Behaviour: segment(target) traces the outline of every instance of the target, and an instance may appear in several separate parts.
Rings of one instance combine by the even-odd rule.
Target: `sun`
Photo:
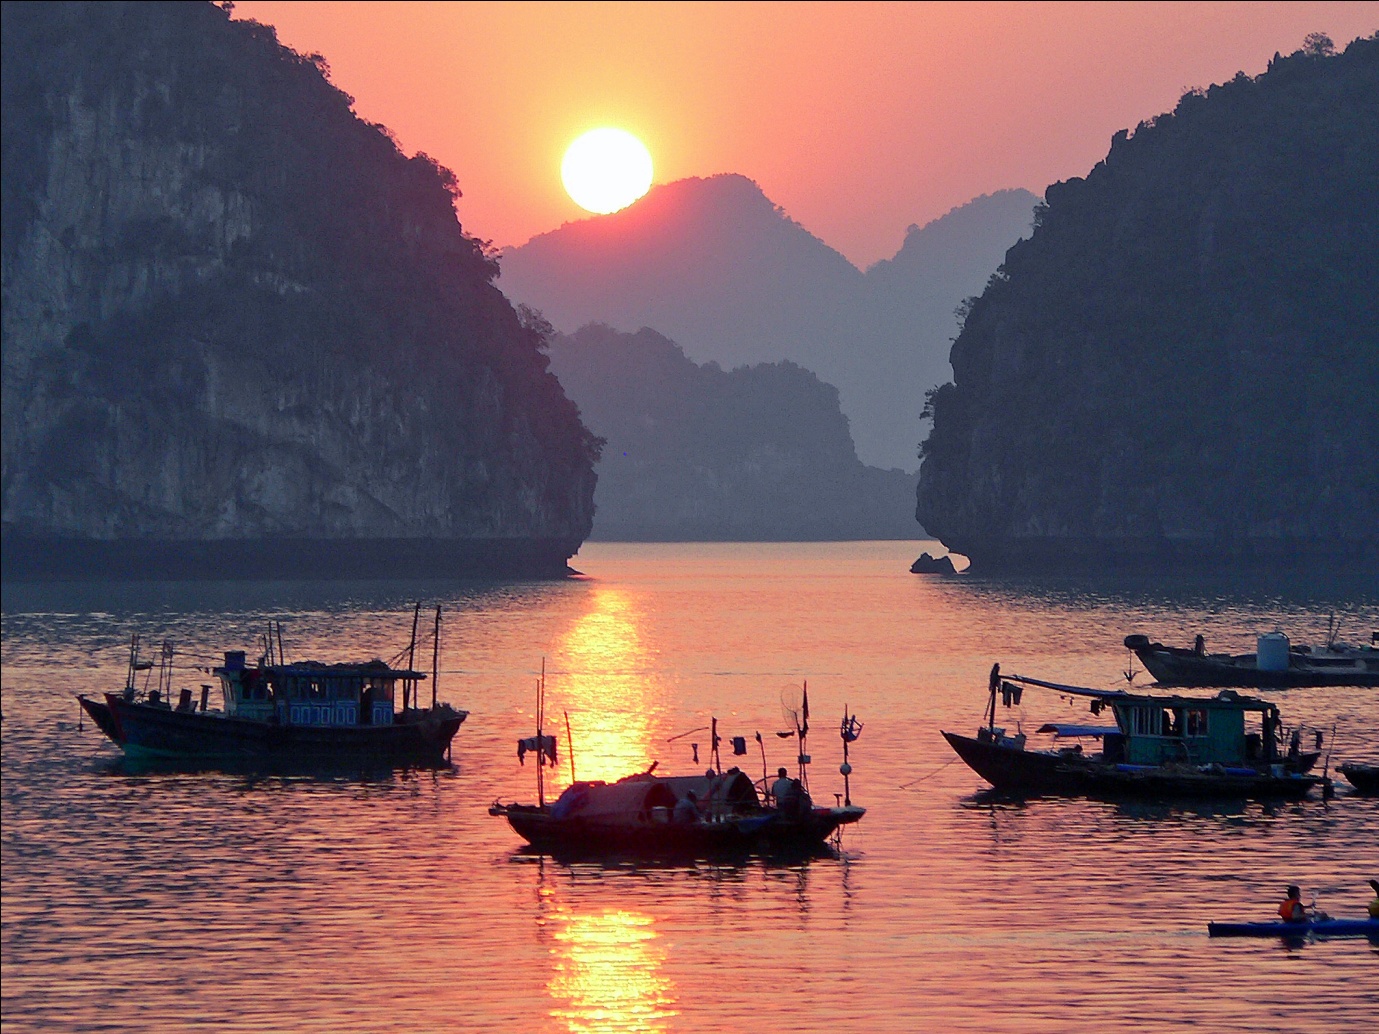
[[[627,207],[645,194],[652,183],[653,167],[651,154],[637,137],[621,129],[607,127],[590,130],[578,137],[565,152],[561,168],[562,181],[569,195],[579,206],[592,213],[607,214]]]

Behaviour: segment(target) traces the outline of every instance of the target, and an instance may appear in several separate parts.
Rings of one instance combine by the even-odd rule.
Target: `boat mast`
[[[436,609],[433,649],[432,694],[431,706],[434,710],[437,705],[438,665],[439,637],[441,618],[441,607],[439,604]]]
[[[567,748],[569,755],[571,775],[571,783],[576,782],[575,765],[572,736],[568,712],[563,712],[567,731]]]
[[[409,674],[415,670],[414,659],[417,631],[419,618],[420,602],[417,601],[414,608],[414,617],[408,653],[408,668],[409,676],[404,678],[403,693],[403,708],[404,714],[408,708],[410,696],[415,689],[415,680]]]
[[[996,701],[997,693],[1000,683],[1000,666],[998,662],[993,664],[989,678],[989,687],[990,695],[988,707],[988,731],[994,735],[996,710]]]
[[[544,809],[544,763],[545,759],[543,729],[544,696],[545,682],[545,662],[543,656],[541,666],[541,673],[537,685],[536,728],[537,763],[538,805]]]

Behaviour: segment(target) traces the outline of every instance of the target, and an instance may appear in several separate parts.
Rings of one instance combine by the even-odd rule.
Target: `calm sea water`
[[[1379,582],[1371,573],[1354,584],[1263,580],[1246,586],[1193,580],[1021,581],[910,576],[907,564],[930,542],[792,545],[588,545],[575,562],[588,577],[561,583],[180,583],[5,586],[3,605],[3,1020],[5,1031],[681,1031],[1324,1031],[1373,1029],[1379,997],[1379,948],[1361,940],[1302,945],[1207,939],[1209,918],[1270,918],[1284,884],[1298,882],[1333,914],[1361,914],[1379,867],[1379,802],[1341,790],[1332,802],[1173,805],[991,800],[939,737],[940,727],[969,732],[979,721],[989,667],[1106,688],[1123,681],[1125,633],[1241,650],[1278,626],[1303,643],[1322,640],[1330,612],[1353,642],[1379,627]],[[289,657],[334,660],[389,657],[407,643],[413,600],[445,606],[439,696],[473,712],[456,739],[453,768],[369,776],[266,776],[133,770],[89,722],[80,723],[74,695],[119,687],[131,632],[178,645],[179,685],[197,686],[224,649],[250,649],[270,618],[282,621]],[[843,836],[840,855],[789,864],[568,864],[530,854],[487,804],[535,797],[533,768],[518,766],[514,740],[532,731],[535,682],[544,660],[551,722],[563,733],[556,791],[570,779],[562,715],[568,714],[579,778],[615,778],[658,761],[662,773],[703,768],[709,718],[753,746],[742,765],[760,775],[753,733],[763,732],[771,771],[792,757],[782,708],[808,680],[815,798],[840,793],[838,721],[846,704],[866,725],[853,750],[852,796],[869,814]],[[1287,719],[1334,730],[1332,760],[1379,760],[1376,690],[1312,689],[1274,693]],[[1083,715],[1064,700],[1028,692],[1011,722]]]

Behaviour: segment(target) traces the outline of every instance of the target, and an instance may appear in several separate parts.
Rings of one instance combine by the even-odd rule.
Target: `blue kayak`
[[[1321,937],[1360,936],[1379,937],[1379,919],[1338,919],[1329,918],[1293,923],[1286,923],[1281,921],[1261,922],[1209,922],[1208,927],[1209,937],[1276,937],[1295,938],[1313,936]]]

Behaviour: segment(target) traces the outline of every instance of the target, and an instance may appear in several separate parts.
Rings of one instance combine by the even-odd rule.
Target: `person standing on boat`
[[[796,783],[788,775],[786,767],[779,767],[778,772],[778,779],[772,784],[771,794],[779,811],[793,811],[796,793]]]
[[[1301,892],[1299,886],[1291,885],[1286,889],[1287,897],[1278,909],[1279,916],[1286,922],[1294,922],[1298,923],[1305,922],[1308,918],[1308,910],[1301,900]]]
[[[673,812],[674,821],[678,824],[692,824],[698,821],[699,817],[697,798],[695,792],[689,789],[684,797],[679,799],[676,803]]]

